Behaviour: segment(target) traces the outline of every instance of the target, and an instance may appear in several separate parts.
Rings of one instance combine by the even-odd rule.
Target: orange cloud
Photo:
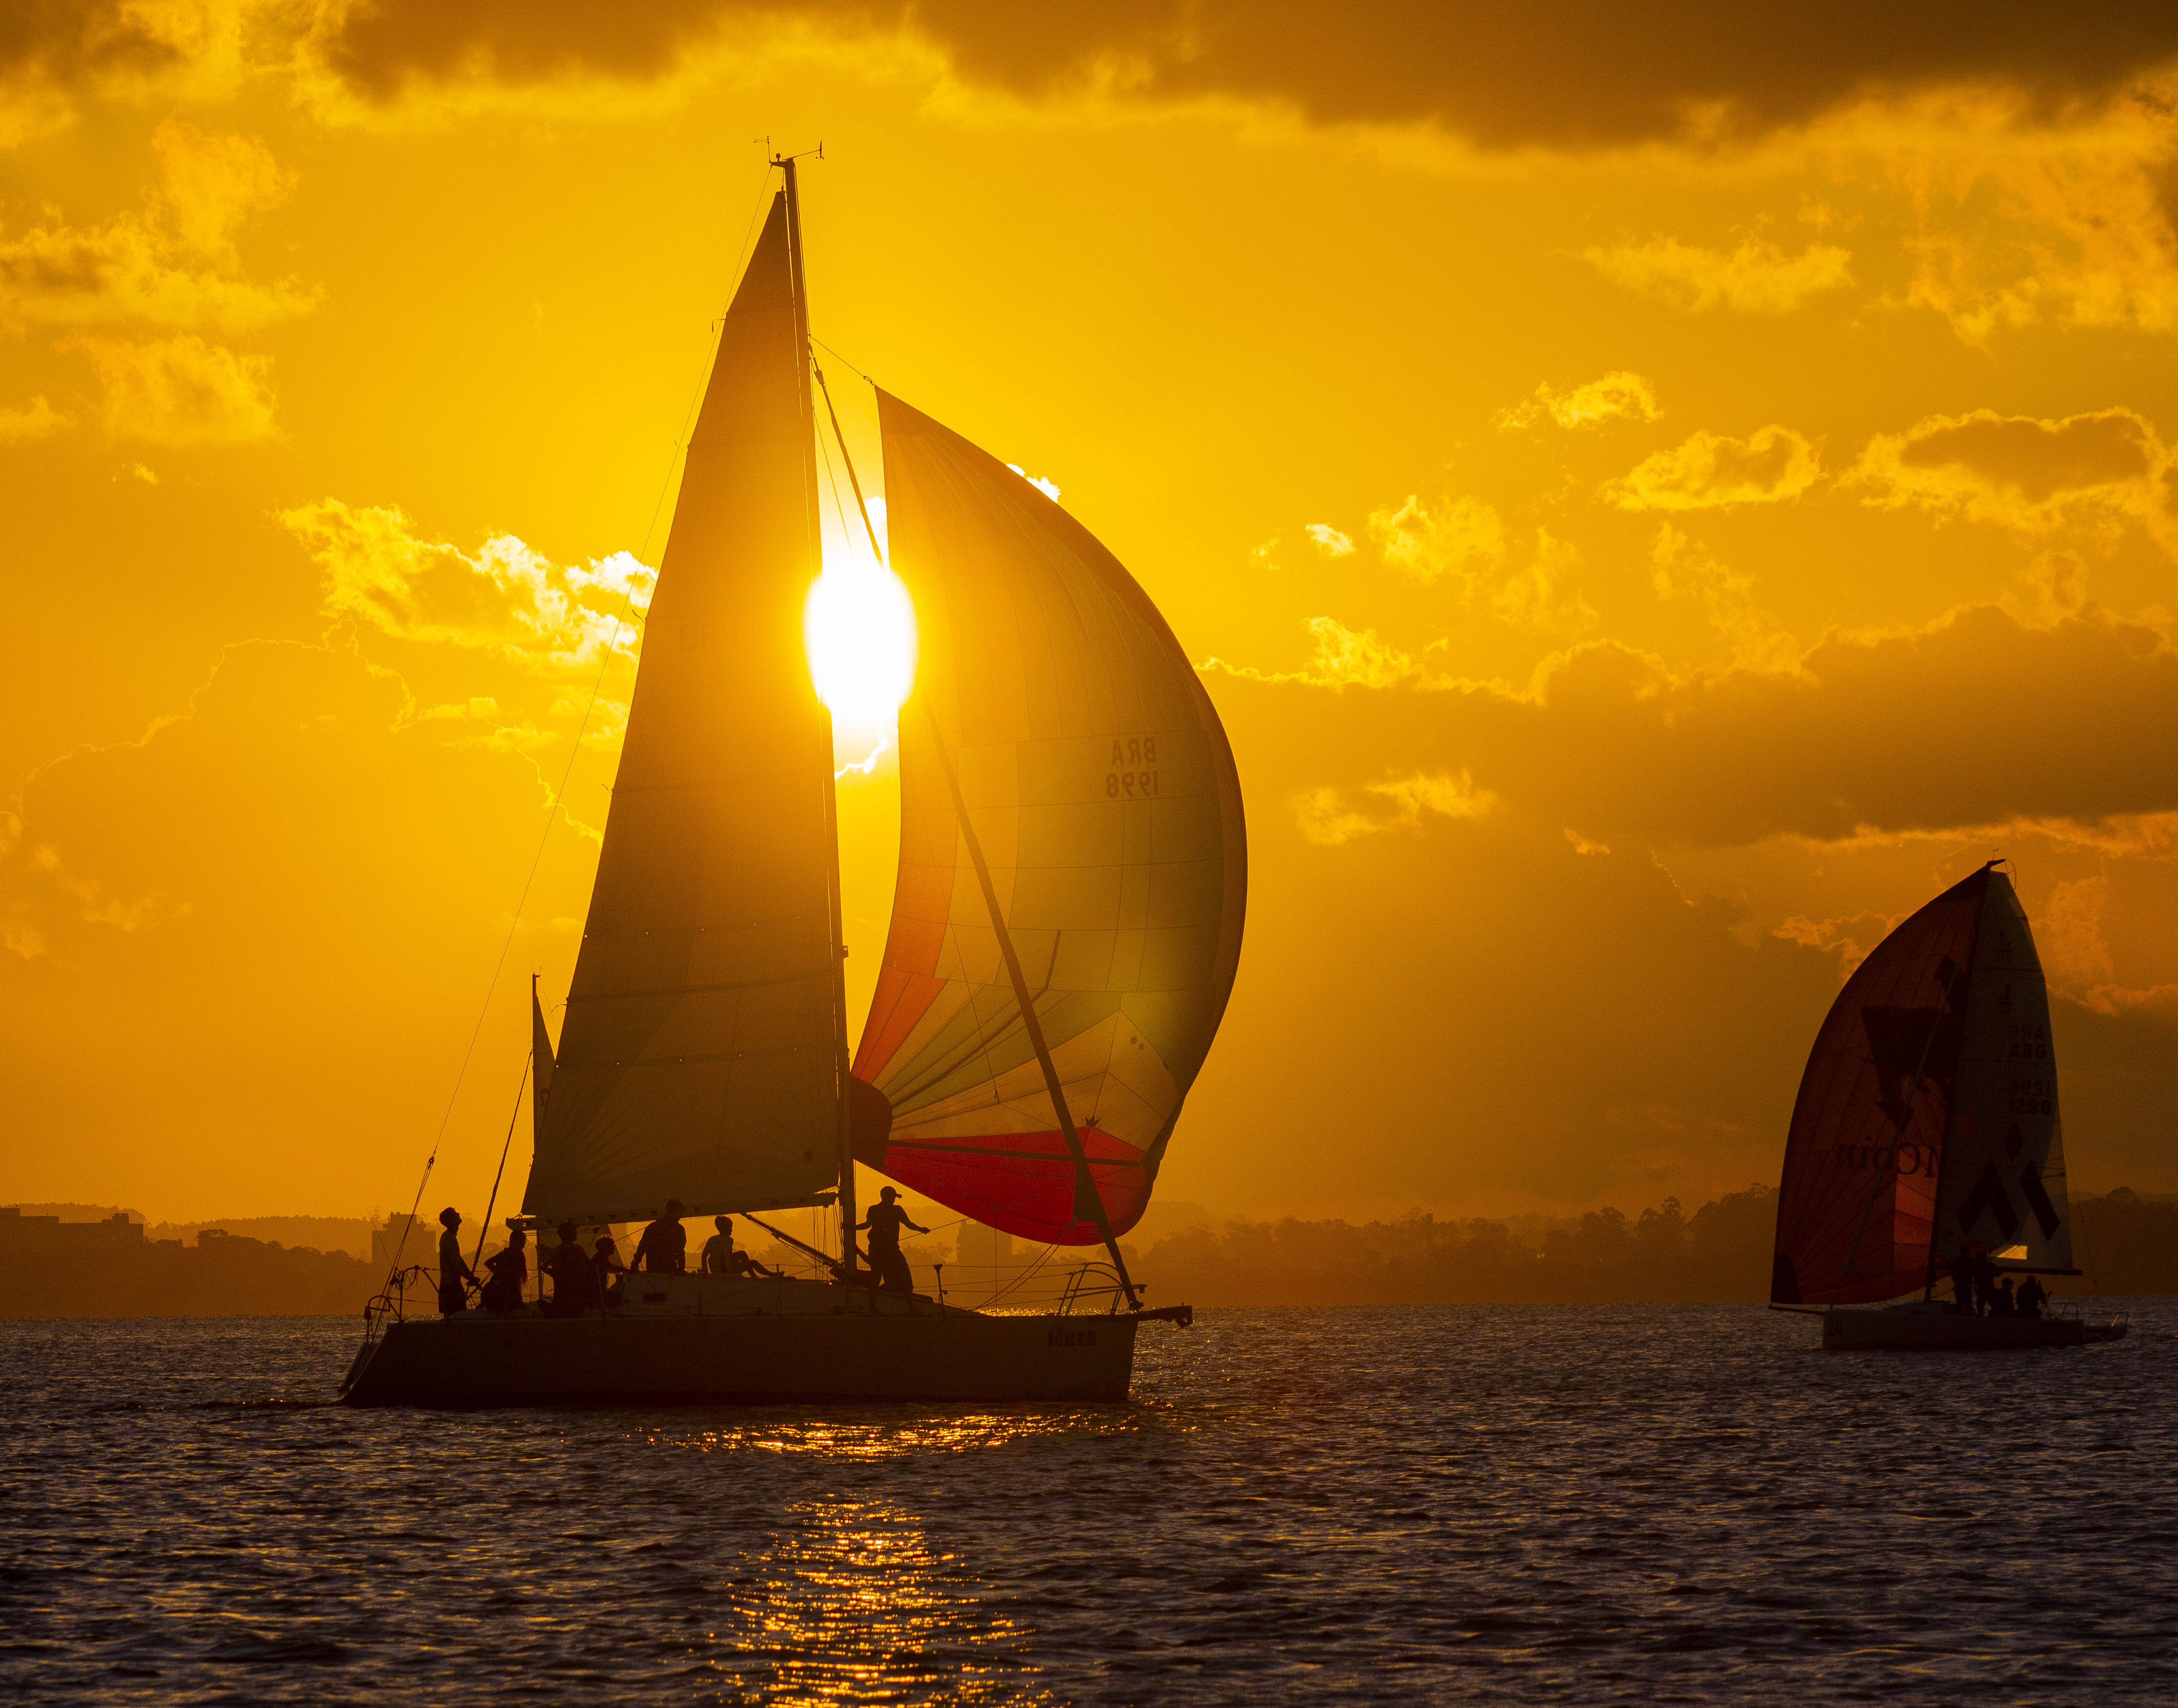
[[[598,7],[576,0],[383,0],[339,12],[315,39],[330,73],[365,99],[388,103],[414,90],[486,82],[522,89],[587,78],[641,81],[668,77],[732,31],[789,23],[863,44],[911,35],[933,48],[963,80],[1037,101],[1097,87],[1139,101],[1234,100],[1288,107],[1319,123],[1429,124],[1492,148],[1597,148],[1664,139],[1713,140],[1792,127],[1873,94],[1995,83],[2018,90],[2031,113],[2101,99],[2139,71],[2178,53],[2178,25],[2162,8],[2120,5],[2063,17],[2028,9],[1960,19],[1951,8],[1828,7],[1797,18],[1792,29],[1754,30],[1720,0],[1670,0],[1634,14],[1496,3],[1452,9],[1367,0],[1329,12],[1292,0],[1155,0],[1125,6],[1025,11],[980,0],[815,0],[791,8],[757,0],[663,0],[642,7]]]
[[[1502,430],[1517,429],[1546,417],[1563,429],[1595,428],[1612,420],[1653,421],[1661,414],[1652,382],[1638,374],[1619,369],[1581,385],[1560,390],[1546,383],[1539,385],[1530,401],[1499,413],[1495,424]]]
[[[1798,255],[1788,255],[1767,241],[1748,239],[1730,253],[1690,246],[1673,239],[1658,238],[1644,244],[1586,248],[1582,257],[1613,281],[1630,290],[1696,313],[1722,308],[1742,313],[1783,314],[1796,310],[1817,296],[1852,284],[1851,254],[1833,245],[1814,243]]]
[[[24,443],[50,436],[65,425],[64,418],[52,407],[45,396],[36,396],[25,405],[0,409],[0,445]]]
[[[1932,416],[1902,434],[1874,437],[1846,479],[1870,504],[1893,508],[1911,505],[2029,532],[2046,531],[2084,506],[2159,521],[2174,458],[2151,423],[2131,408],[2114,408],[2053,420],[2003,415],[1986,409],[1960,417]]]
[[[1432,582],[1448,577],[1469,592],[1482,575],[1506,555],[1505,527],[1493,506],[1469,495],[1450,495],[1425,503],[1411,494],[1401,505],[1380,508],[1368,517],[1368,530],[1386,561],[1420,581]]]
[[[1875,636],[1832,635],[1782,668],[1736,667],[1681,674],[1614,641],[1584,643],[1552,658],[1527,690],[1404,678],[1390,685],[1331,696],[1299,679],[1234,680],[1218,696],[1256,734],[1244,756],[1291,797],[1329,788],[1350,792],[1383,775],[1462,774],[1516,812],[1598,843],[1733,847],[1791,835],[1823,841],[2038,821],[2087,838],[2146,816],[2178,812],[2178,775],[2139,733],[2178,726],[2178,654],[2154,629],[2095,615],[2033,627],[1991,606],[1967,607],[1924,629]]]
[[[164,340],[140,342],[86,338],[74,345],[90,357],[103,388],[105,425],[111,437],[178,445],[237,444],[268,439],[277,436],[271,357],[238,353],[189,334]]]
[[[1605,483],[1600,492],[1608,502],[1629,510],[1687,510],[1790,500],[1803,494],[1820,476],[1819,451],[1814,444],[1790,428],[1774,424],[1760,428],[1745,440],[1699,430],[1677,448],[1653,455],[1622,477]]]
[[[279,518],[309,553],[321,570],[323,608],[328,615],[354,619],[390,636],[492,652],[534,670],[593,672],[607,650],[632,658],[655,572],[624,551],[580,565],[555,565],[513,536],[495,536],[473,556],[443,542],[421,538],[399,509],[355,506],[329,499],[282,512]]]

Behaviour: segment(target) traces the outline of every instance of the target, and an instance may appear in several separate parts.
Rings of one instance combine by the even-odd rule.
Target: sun
[[[835,729],[843,738],[889,738],[895,730],[898,711],[913,685],[917,654],[916,627],[911,600],[902,581],[865,551],[839,562],[829,552],[824,572],[812,586],[805,608],[805,638],[814,687],[833,714]]]

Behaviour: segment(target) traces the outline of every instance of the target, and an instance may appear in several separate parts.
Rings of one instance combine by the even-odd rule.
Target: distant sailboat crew
[[[457,1322],[394,1323],[367,1338],[343,1389],[358,1404],[659,1394],[1022,1398],[1124,1395],[1139,1323],[1191,1312],[1143,1310],[1116,1241],[1140,1216],[1234,981],[1245,907],[1245,835],[1231,749],[1194,668],[1146,594],[1097,540],[1019,473],[889,394],[878,393],[892,562],[915,600],[922,647],[915,692],[900,713],[902,820],[897,894],[876,995],[851,1072],[845,999],[830,717],[812,686],[802,613],[820,562],[815,407],[794,161],[778,161],[785,177],[724,324],[651,604],[590,906],[556,1050],[533,990],[534,1150],[521,1225],[654,1223],[610,1318],[580,1251],[547,1253],[552,1312],[490,1318],[489,1340]],[[992,1317],[902,1295],[895,1240],[888,1290],[859,1285],[855,1160],[1009,1234],[1105,1250],[1119,1285],[1112,1315],[1060,1329],[1048,1316]],[[836,1205],[842,1252],[833,1281],[788,1280],[720,1255],[696,1274],[659,1220]]]
[[[2077,1344],[2121,1335],[2125,1326],[2013,1314],[2008,1289],[1998,1305],[1998,1273],[2074,1274],[2055,1070],[2045,984],[2028,922],[2009,879],[1994,861],[1933,900],[1887,936],[1849,979],[1818,1034],[1798,1093],[1787,1145],[1773,1263],[1772,1305],[1822,1310],[1829,1347],[1972,1348]],[[1937,1280],[1949,1276],[1955,1298],[1949,1306],[1933,1296]],[[1881,1311],[1846,1308],[1902,1300]]]

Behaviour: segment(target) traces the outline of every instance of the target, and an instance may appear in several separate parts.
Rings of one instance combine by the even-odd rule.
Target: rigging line
[[[813,334],[810,341],[833,355],[845,366],[874,388],[878,384],[873,377],[855,364],[837,350]]]
[[[504,1172],[505,1164],[511,1149],[512,1136],[518,1121],[523,1090],[527,1088],[534,1059],[534,1053],[526,1057],[499,1164],[479,1233],[475,1256],[471,1263],[472,1274],[482,1261],[484,1244],[490,1225],[490,1219]]]

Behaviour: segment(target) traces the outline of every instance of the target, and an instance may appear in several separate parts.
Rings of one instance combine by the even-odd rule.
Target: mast
[[[835,1083],[835,1127],[842,1274],[851,1283],[855,1278],[856,1251],[854,1233],[857,1220],[853,1160],[844,963],[847,952],[843,936],[835,779],[826,779],[824,808],[830,853],[826,873],[829,920]],[[810,383],[811,351],[796,156],[777,156],[773,161],[782,170],[787,212],[790,273],[796,345],[799,360],[796,391],[801,419],[808,565],[813,582],[822,572],[822,539],[813,405]],[[829,706],[824,712],[829,752],[831,723]]]

